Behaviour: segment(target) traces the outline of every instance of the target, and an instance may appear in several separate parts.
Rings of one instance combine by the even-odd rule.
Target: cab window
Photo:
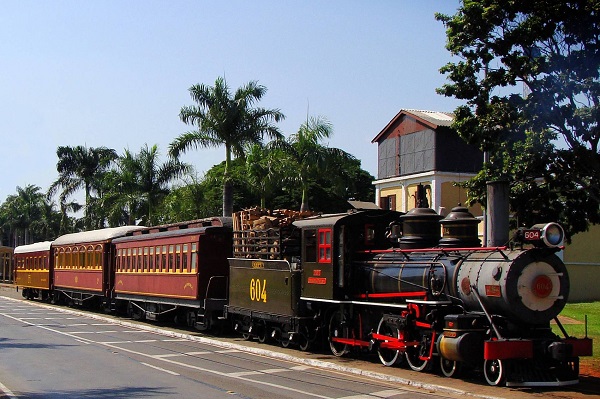
[[[332,233],[331,229],[320,229],[318,232],[318,263],[331,263],[332,255]]]

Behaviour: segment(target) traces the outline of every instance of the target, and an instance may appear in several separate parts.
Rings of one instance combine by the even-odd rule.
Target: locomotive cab
[[[302,230],[302,266],[303,270],[302,293],[303,299],[322,300],[348,300],[349,295],[359,293],[360,287],[353,285],[356,281],[353,275],[358,272],[353,265],[360,253],[364,253],[369,251],[389,248],[392,244],[389,236],[391,228],[402,214],[394,211],[372,210],[365,211],[352,211],[346,214],[326,215],[297,221],[293,224]]]

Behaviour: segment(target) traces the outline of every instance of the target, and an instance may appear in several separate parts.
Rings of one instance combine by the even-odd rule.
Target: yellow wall
[[[569,302],[574,302],[593,301],[600,300],[600,244],[600,225],[592,225],[587,232],[579,233],[572,238],[572,243],[567,245],[563,253],[565,263],[569,272],[570,284],[570,288]]]
[[[445,213],[448,214],[451,210],[453,208],[459,205],[465,206],[466,196],[466,192],[463,188],[455,186],[453,182],[446,182],[442,183],[441,194],[441,206],[445,208]],[[482,210],[481,205],[477,204],[472,207],[468,208],[471,213],[476,217],[484,215]]]

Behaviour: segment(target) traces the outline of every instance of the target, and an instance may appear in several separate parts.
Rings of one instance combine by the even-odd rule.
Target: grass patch
[[[600,372],[600,302],[590,302],[588,303],[571,303],[567,304],[561,313],[561,315],[575,320],[583,324],[570,324],[563,323],[563,326],[569,335],[574,337],[581,338],[585,336],[585,325],[583,323],[587,314],[587,329],[588,337],[593,339],[593,357],[582,357],[580,360],[581,365],[590,367]],[[556,325],[552,325],[553,331],[558,335],[562,337],[562,333]]]

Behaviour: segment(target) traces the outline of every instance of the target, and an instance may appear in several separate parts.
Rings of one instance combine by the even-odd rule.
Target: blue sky
[[[269,90],[259,105],[281,110],[287,117],[279,126],[286,135],[295,132],[307,116],[325,116],[334,126],[334,136],[325,144],[343,149],[361,160],[363,168],[376,176],[378,147],[370,142],[399,110],[405,108],[452,111],[460,102],[437,95],[434,90],[446,81],[438,69],[451,59],[445,45],[444,26],[433,18],[435,11],[453,15],[459,5],[458,0],[304,1],[187,1],[108,0],[98,1],[59,0],[51,1],[3,0],[0,18],[0,128],[2,154],[0,158],[0,201],[15,193],[17,186],[38,185],[45,191],[56,178],[56,148],[61,145],[107,146],[122,153],[125,148],[137,153],[144,144],[158,144],[164,161],[169,144],[176,136],[192,128],[180,122],[178,115],[181,106],[193,104],[187,89],[195,83],[213,84],[217,77],[224,76],[232,90],[254,79]],[[224,159],[224,149],[190,151],[182,158],[194,165],[200,175]]]

